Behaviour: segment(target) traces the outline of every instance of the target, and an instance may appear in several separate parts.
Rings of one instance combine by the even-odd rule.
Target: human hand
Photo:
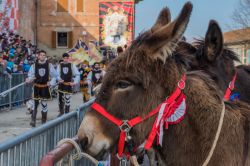
[[[84,85],[88,85],[88,81],[86,79],[84,82]]]
[[[57,81],[60,83],[63,83],[65,81],[61,79],[62,80]]]
[[[71,87],[72,86],[77,85],[73,82],[70,82]]]
[[[25,78],[27,79],[25,81],[27,84],[32,82],[34,79]]]
[[[25,82],[28,83],[30,83],[30,79],[28,78],[26,78]]]

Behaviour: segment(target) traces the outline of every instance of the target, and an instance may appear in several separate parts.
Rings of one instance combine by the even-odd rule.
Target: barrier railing
[[[14,107],[18,106],[22,104],[27,100],[31,98],[32,94],[32,86],[31,84],[27,84],[25,85],[20,87],[12,91],[5,96],[4,97],[0,97],[0,110],[5,108],[12,109],[12,107]],[[25,81],[25,79],[27,75],[25,74],[17,74],[14,73],[10,75],[8,74],[1,74],[0,77],[0,93],[5,91]]]
[[[25,133],[11,140],[4,142],[0,145],[0,166],[38,166],[41,159],[45,154],[54,149],[59,141],[64,138],[71,138],[76,135],[79,126],[88,107],[93,103],[94,99],[86,103],[81,106],[76,110],[56,119],[50,121],[43,125]],[[85,163],[89,163],[86,160]]]
[[[21,105],[32,97],[32,84],[26,84],[23,86],[21,86],[14,90],[10,92],[5,96],[4,97],[0,97],[0,110],[8,108],[8,109],[12,109],[12,107],[16,107]],[[24,82],[27,76],[27,74],[15,73],[10,74],[1,74],[0,77],[0,93],[5,91],[15,86]],[[80,84],[79,86],[78,84],[73,87],[73,91],[75,92],[79,92],[80,90]]]

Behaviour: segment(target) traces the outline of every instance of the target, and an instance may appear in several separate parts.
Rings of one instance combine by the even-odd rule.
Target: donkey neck
[[[249,67],[245,66],[241,65],[243,66],[239,66],[236,68],[237,74],[237,78],[235,84],[235,91],[233,91],[240,94],[240,100],[245,102],[249,104],[250,104],[250,86],[249,88],[250,82],[250,65]]]
[[[186,88],[187,112],[185,119],[180,123],[176,125],[169,127],[169,130],[165,131],[163,144],[162,153],[166,154],[167,158],[166,159],[167,165],[175,164],[176,165],[188,165],[189,162],[192,165],[201,165],[205,159],[212,145],[219,121],[222,106],[220,98],[216,92],[216,89],[212,87],[208,87],[209,80],[202,80],[195,76],[189,76],[187,82]],[[203,93],[200,92],[203,91]]]
[[[172,58],[170,58],[166,64],[164,66],[163,70],[161,72],[163,73],[159,73],[159,76],[158,80],[162,81],[163,86],[165,89],[166,94],[167,92],[167,96],[171,94],[175,89],[178,83],[183,75],[186,74],[186,70],[182,63],[176,63],[176,59]]]

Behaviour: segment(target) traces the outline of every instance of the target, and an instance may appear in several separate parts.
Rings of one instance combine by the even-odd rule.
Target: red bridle
[[[231,92],[234,90],[236,78],[237,77],[237,73],[236,72],[233,78],[230,82],[228,87],[224,96],[224,100],[227,101],[230,99]]]
[[[166,124],[167,124],[166,118],[170,117],[174,112],[174,111],[175,110],[171,109],[174,104],[179,97],[182,96],[183,98],[184,94],[183,95],[182,91],[185,87],[186,75],[183,75],[181,79],[178,83],[178,85],[175,90],[165,101],[160,104],[148,114],[144,117],[138,116],[130,120],[121,120],[113,116],[106,111],[102,106],[97,103],[93,103],[92,108],[119,127],[120,131],[120,135],[118,145],[118,156],[120,159],[123,155],[126,138],[129,134],[129,132],[131,128],[138,124],[155,115],[159,112],[162,104],[165,104],[169,106],[165,109],[164,108],[164,113],[161,120],[163,119]],[[158,127],[154,125],[156,124],[157,118],[156,118],[155,122],[144,147],[146,149],[150,149],[155,138],[158,132]]]

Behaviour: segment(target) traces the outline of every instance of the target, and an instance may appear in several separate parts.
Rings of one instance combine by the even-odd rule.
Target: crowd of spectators
[[[34,63],[36,59],[36,55],[39,50],[36,46],[32,44],[30,40],[25,40],[23,37],[16,33],[10,32],[6,33],[4,33],[0,34],[0,74],[9,73],[9,74],[16,73],[27,73],[32,64]],[[113,50],[105,48],[102,52],[104,61],[110,61],[123,52],[123,48],[118,46],[117,50]],[[50,59],[52,63],[55,67],[59,63],[54,59]]]
[[[28,72],[30,67],[34,62],[36,58],[36,54],[38,51],[37,47],[30,42],[32,41],[23,39],[23,37],[15,33],[11,32],[7,33],[4,33],[0,34],[0,74],[5,73],[10,73],[8,74],[15,73],[26,73]]]

